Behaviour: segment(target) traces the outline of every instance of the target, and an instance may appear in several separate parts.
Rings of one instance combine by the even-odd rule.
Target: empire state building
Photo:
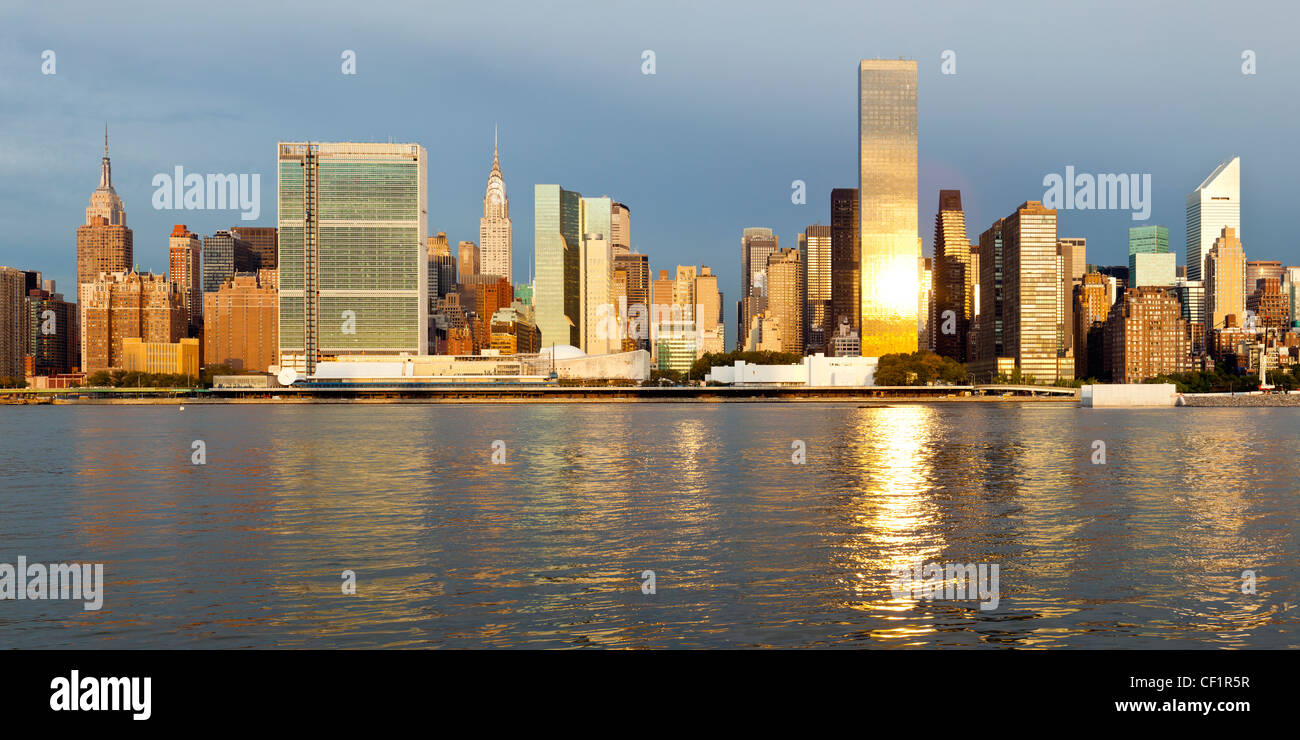
[[[133,254],[132,232],[126,225],[126,215],[123,202],[113,188],[106,127],[104,156],[102,160],[99,185],[92,194],[86,212],[85,224],[77,229],[77,281],[79,286],[93,282],[104,272],[125,272],[131,269]]]
[[[480,223],[481,274],[504,277],[513,282],[512,234],[512,225],[509,215],[509,202],[499,162],[498,151],[494,136],[494,155],[483,204],[483,214]]]

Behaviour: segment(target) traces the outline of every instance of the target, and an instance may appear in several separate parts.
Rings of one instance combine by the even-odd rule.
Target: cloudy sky
[[[429,226],[455,241],[477,237],[495,124],[500,127],[501,153],[514,220],[516,281],[526,281],[532,250],[532,184],[556,182],[587,195],[609,195],[630,205],[633,247],[651,255],[652,270],[706,263],[719,272],[729,304],[738,296],[739,238],[744,226],[771,226],[789,246],[805,225],[829,222],[829,191],[856,185],[856,71],[859,58],[919,59],[920,225],[928,255],[939,188],[962,190],[971,239],[1023,201],[1042,199],[1044,175],[1063,171],[1148,173],[1154,185],[1151,223],[1167,225],[1183,263],[1184,198],[1222,159],[1243,157],[1243,240],[1249,258],[1300,262],[1293,221],[1300,79],[1292,6],[1284,2],[1013,3],[729,2],[370,2],[74,3],[45,0],[0,13],[0,264],[43,271],[67,292],[75,273],[75,232],[98,177],[104,123],[109,123],[115,186],[125,202],[140,267],[165,272],[169,231],[179,222],[204,235],[240,222],[237,211],[154,211],[152,177],[180,165],[188,172],[262,173],[261,225],[275,225],[274,148],[278,140],[416,141],[429,149]],[[1086,236],[1090,263],[1126,263],[1127,211],[1061,211],[1060,236]],[[340,73],[344,49],[356,51],[357,75]],[[807,204],[791,203],[791,182],[807,182]],[[642,75],[642,51],[655,51],[656,75]],[[944,50],[955,52],[956,75],[939,71]],[[55,51],[55,75],[42,75],[42,52]],[[1256,75],[1242,74],[1244,50],[1254,51]]]

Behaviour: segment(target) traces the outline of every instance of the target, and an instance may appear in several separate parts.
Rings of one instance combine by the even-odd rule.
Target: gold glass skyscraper
[[[863,357],[902,352],[910,353],[918,350],[918,259],[920,255],[917,210],[918,187],[917,148],[917,64],[915,60],[861,60],[859,68],[859,217],[861,281],[861,341]]]

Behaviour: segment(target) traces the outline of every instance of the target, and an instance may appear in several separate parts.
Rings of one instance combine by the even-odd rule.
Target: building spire
[[[101,165],[101,177],[99,185],[100,189],[112,190],[111,173],[111,167],[108,150],[108,130],[107,123],[105,123],[105,132],[104,155]]]

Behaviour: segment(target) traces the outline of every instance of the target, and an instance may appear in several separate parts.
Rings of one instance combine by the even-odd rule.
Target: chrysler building
[[[494,132],[494,156],[483,204],[483,215],[480,222],[480,274],[497,275],[513,282],[512,237],[512,226],[509,214],[509,203],[499,161],[496,139]]]

